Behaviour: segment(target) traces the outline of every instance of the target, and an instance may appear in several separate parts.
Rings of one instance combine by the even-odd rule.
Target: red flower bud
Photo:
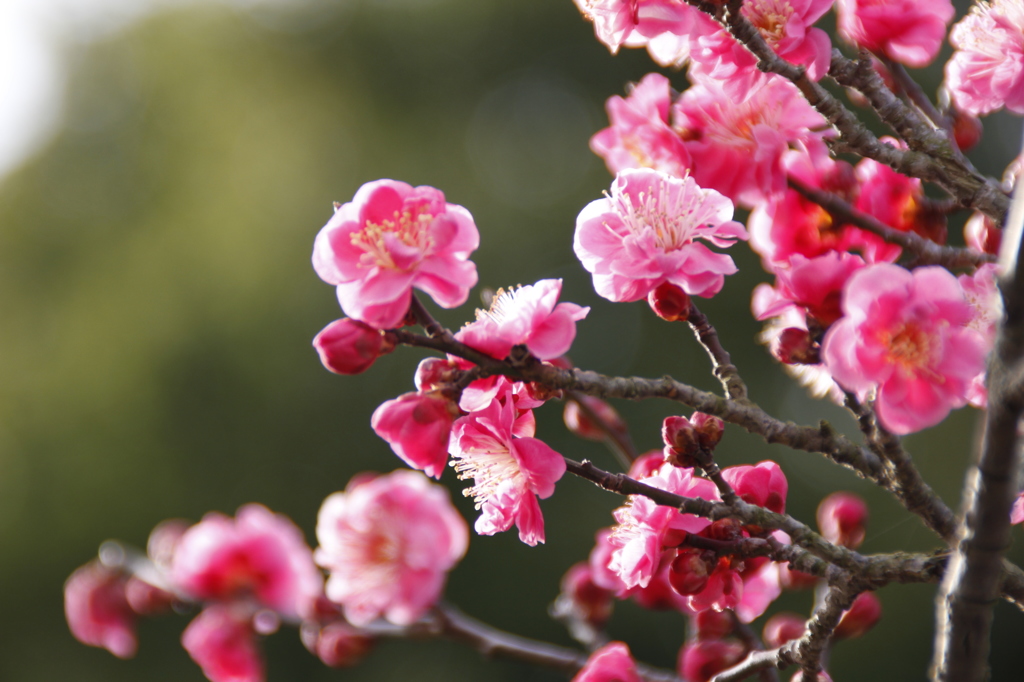
[[[696,594],[702,591],[708,583],[709,576],[714,567],[713,565],[709,566],[702,556],[702,551],[695,549],[681,549],[671,565],[668,575],[669,583],[676,592],[683,596]]]
[[[575,400],[566,401],[563,418],[567,428],[576,435],[589,440],[600,441],[606,440],[607,436],[606,432],[590,419]],[[608,403],[598,398],[591,396],[582,396],[581,399],[585,405],[599,417],[608,427],[617,432],[622,433],[626,431],[626,424],[614,408]]]
[[[804,329],[790,327],[785,329],[771,341],[770,351],[775,358],[785,364],[820,364],[820,349],[814,342],[810,332]]]
[[[319,629],[314,623],[308,622],[303,624],[300,635],[304,645],[326,665],[333,668],[349,667],[359,663],[372,648],[374,644],[373,639],[344,622],[333,622]]]
[[[653,312],[666,321],[684,321],[688,319],[691,306],[690,297],[678,286],[669,282],[665,282],[650,292],[647,300]]]
[[[816,516],[818,525],[823,537],[830,542],[854,549],[860,546],[865,536],[865,526],[868,516],[868,509],[866,503],[858,496],[849,492],[836,492],[826,497],[819,505]]]
[[[414,377],[415,386],[419,392],[427,392],[444,387],[453,381],[458,370],[454,363],[446,359],[434,357],[429,357],[421,361],[417,367]]]
[[[994,255],[998,253],[1001,245],[1002,231],[991,219],[981,213],[974,213],[967,221],[964,226],[964,236],[966,244],[975,250]]]
[[[806,628],[805,618],[794,613],[784,612],[772,616],[765,624],[763,632],[763,638],[765,645],[769,648],[777,648],[788,642],[799,638],[804,635]]]
[[[357,320],[342,318],[331,323],[317,334],[312,343],[319,354],[322,363],[329,370],[335,373],[349,375],[361,373],[370,367],[379,356],[391,352],[395,345],[388,341],[384,333]]]
[[[698,641],[687,645],[680,651],[679,668],[679,673],[688,682],[707,682],[716,674],[733,666],[742,660],[746,654],[746,648],[739,642],[733,639]]]
[[[855,638],[861,636],[871,629],[877,623],[881,616],[881,605],[877,596],[872,592],[862,592],[854,601],[850,608],[844,614],[834,632],[834,638]]]
[[[975,146],[980,140],[983,133],[983,126],[979,118],[965,112],[961,111],[955,107],[951,107],[949,113],[952,118],[952,126],[954,138],[960,150],[967,151]]]
[[[571,567],[563,577],[561,583],[561,595],[567,598],[574,616],[597,628],[603,627],[610,617],[613,605],[613,596],[611,592],[599,586],[594,582],[592,572],[588,563],[580,562]]]
[[[721,541],[731,541],[739,539],[743,537],[743,525],[739,520],[732,518],[723,518],[714,522],[699,534],[702,536]]]
[[[710,609],[706,609],[697,613],[690,618],[690,628],[691,638],[695,640],[720,640],[731,634],[735,626],[732,614],[728,612],[721,612]]]

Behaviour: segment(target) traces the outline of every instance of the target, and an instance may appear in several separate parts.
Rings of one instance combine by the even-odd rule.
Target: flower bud
[[[794,613],[784,612],[773,615],[764,625],[763,638],[766,648],[777,648],[788,642],[802,637],[806,630],[805,618]]]
[[[64,585],[65,613],[72,635],[82,643],[106,649],[119,658],[130,658],[135,654],[137,643],[135,632],[135,615],[130,608],[125,596],[126,577],[118,571],[106,568],[96,560],[75,570]]]
[[[417,367],[414,377],[415,386],[419,392],[426,392],[444,387],[453,382],[458,371],[454,363],[444,358],[428,357],[421,361]]]
[[[743,537],[743,525],[738,519],[730,518],[723,518],[715,521],[699,534],[712,539],[723,541],[733,541]]]
[[[649,293],[647,301],[654,313],[666,321],[684,321],[688,319],[691,306],[690,296],[678,286],[669,282],[664,282]]]
[[[821,535],[830,542],[854,549],[860,546],[865,536],[865,526],[868,516],[868,508],[864,501],[858,496],[849,492],[836,492],[826,497],[819,505],[816,516]]]
[[[698,641],[687,645],[680,651],[679,668],[678,672],[688,682],[708,682],[714,675],[735,665],[741,661],[746,654],[746,649],[739,641],[732,639]]]
[[[357,320],[342,318],[331,323],[317,334],[313,341],[313,346],[317,351],[324,366],[334,373],[346,375],[358,374],[369,368],[379,356],[391,352],[394,347],[393,342],[389,341],[384,333]]]
[[[125,597],[132,610],[139,615],[151,615],[165,612],[170,609],[174,601],[174,595],[167,591],[146,582],[133,576],[128,579],[124,589]]]
[[[964,236],[967,246],[981,252],[995,255],[999,252],[1002,236],[1002,230],[988,216],[976,211],[966,222],[964,226]]]
[[[589,440],[602,441],[607,439],[606,431],[598,426],[583,410],[575,400],[566,401],[563,418],[567,428],[576,435]],[[608,403],[598,398],[591,396],[581,396],[582,401],[609,429],[623,434],[626,430],[626,424],[614,408]]]
[[[586,623],[596,628],[601,628],[606,624],[611,614],[613,603],[612,593],[596,584],[594,581],[590,565],[584,561],[576,564],[569,569],[563,577],[561,583],[561,597],[564,597],[573,617]]]
[[[726,612],[721,612],[709,609],[698,612],[690,618],[690,628],[691,638],[695,640],[721,640],[733,632],[735,626],[732,613]]]
[[[698,434],[690,420],[682,416],[671,416],[664,419],[662,430],[662,437],[665,444],[664,453],[665,461],[680,467],[691,467],[698,466],[699,462],[698,458],[701,448]]]
[[[720,418],[700,412],[695,412],[691,418],[691,423],[696,431],[700,446],[709,452],[713,451],[722,438],[724,431],[724,423]]]
[[[871,629],[877,623],[881,616],[881,605],[877,596],[872,592],[862,592],[854,601],[851,606],[843,615],[834,632],[834,638],[855,638],[861,636]]]
[[[693,549],[682,549],[677,554],[671,565],[668,575],[669,583],[678,594],[686,596],[696,594],[702,591],[708,583],[710,572],[714,569],[703,559],[701,550]]]
[[[978,117],[962,111],[955,107],[951,107],[948,113],[952,118],[952,130],[956,144],[963,151],[967,151],[975,147],[982,137],[983,131],[983,125]]]
[[[772,341],[770,347],[770,352],[776,359],[785,364],[821,364],[820,348],[815,344],[809,330],[791,327],[782,330]]]
[[[374,639],[345,623],[338,621],[319,628],[312,622],[304,623],[300,632],[303,643],[309,651],[317,656],[326,665],[333,668],[350,667],[360,662],[375,644]]]

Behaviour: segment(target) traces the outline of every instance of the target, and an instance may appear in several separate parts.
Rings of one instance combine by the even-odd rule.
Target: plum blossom
[[[183,534],[177,544],[170,572],[171,583],[195,598],[203,600],[232,601],[250,598],[286,617],[295,617],[307,613],[322,590],[322,579],[313,562],[311,550],[306,544],[301,531],[287,518],[255,503],[241,507],[234,519],[218,513],[210,513]]]
[[[611,125],[595,134],[590,141],[591,150],[604,159],[612,174],[627,168],[650,167],[681,178],[691,164],[689,155],[681,139],[671,127],[669,118],[672,96],[669,80],[659,73],[650,73],[634,86],[626,98],[614,96],[607,101],[606,107]]]
[[[476,267],[467,257],[479,246],[479,234],[471,216],[465,208],[446,202],[442,191],[426,186],[414,187],[399,181],[384,179],[362,185],[352,200],[339,208],[317,236],[312,257],[314,269],[324,281],[337,286],[338,300],[346,315],[379,329],[398,327],[406,316],[414,287],[426,292],[442,307],[453,308],[465,302],[470,288],[477,283]]]
[[[697,36],[721,30],[715,22],[698,9],[678,0],[575,0],[577,6],[585,18],[593,22],[596,36],[614,55],[622,47],[646,47],[654,61],[663,66],[679,66],[686,62]]]
[[[734,466],[723,469],[722,476],[731,485],[738,496],[748,503],[763,507],[779,514],[785,513],[785,506],[788,489],[788,481],[778,464],[768,459],[753,466]]]
[[[106,649],[119,658],[131,658],[137,650],[137,639],[135,631],[135,614],[130,607],[126,597],[127,577],[119,571],[106,568],[96,560],[77,569],[68,579],[64,587],[65,614],[72,635],[82,643]]]
[[[855,204],[857,209],[900,231],[917,233],[921,236],[941,244],[946,242],[946,219],[943,213],[930,210],[925,198],[921,180],[900,174],[888,166],[866,157],[855,167],[855,173],[861,187]],[[906,144],[891,137],[882,137],[882,141],[901,149],[906,149]]]
[[[958,108],[973,115],[983,115],[1004,107],[1017,114],[1024,114],[1024,4],[1019,0],[979,0],[970,11],[950,32],[950,42],[956,49],[946,68],[946,86]]]
[[[990,263],[979,266],[973,275],[959,275],[958,281],[973,312],[971,319],[967,322],[967,326],[978,331],[982,336],[988,350],[994,346],[998,324],[1004,313],[1002,297],[996,285],[998,265]],[[987,405],[987,390],[985,384],[986,372],[984,368],[972,381],[968,397],[969,403],[976,407],[983,408]]]
[[[381,331],[363,323],[349,318],[342,318],[331,323],[314,337],[313,344],[325,368],[334,373],[346,375],[358,374],[369,368],[379,356],[391,352],[394,347],[394,342],[386,337]]]
[[[236,613],[227,605],[215,604],[206,607],[188,626],[182,634],[182,644],[191,657],[202,669],[207,678],[213,682],[261,682],[265,679],[264,662],[250,618],[245,614]]]
[[[327,496],[319,512],[316,533],[320,545],[315,552],[316,563],[330,571],[326,591],[328,598],[342,606],[347,620],[357,626],[366,625],[380,616],[397,625],[409,625],[419,619],[440,597],[448,571],[463,557],[468,545],[468,530],[465,522],[452,505],[446,489],[430,483],[421,473],[399,470],[383,476],[363,476],[354,478],[344,491]]]
[[[823,340],[822,357],[835,380],[864,400],[875,394],[875,406],[880,422],[890,431],[902,435],[934,425],[946,417],[952,409],[966,404],[972,380],[984,369],[986,345],[980,332],[965,326],[972,318],[972,311],[955,276],[940,267],[923,267],[910,272],[896,265],[876,264],[862,269],[850,277],[842,301],[844,317],[831,327]]]
[[[1010,520],[1011,524],[1019,524],[1024,522],[1024,492],[1022,492],[1015,499],[1011,509],[1011,515]]]
[[[575,323],[585,317],[591,309],[567,302],[557,303],[562,287],[562,279],[544,279],[536,283],[507,290],[498,289],[488,310],[477,310],[477,320],[457,332],[456,339],[495,358],[504,359],[515,345],[525,345],[536,358],[548,360],[561,356],[569,350],[576,334]]]
[[[642,682],[627,644],[620,642],[610,642],[592,653],[584,666],[571,682]]]
[[[843,286],[854,273],[865,266],[863,259],[851,253],[832,251],[820,256],[808,259],[798,254],[791,256],[789,267],[776,269],[776,283],[774,287],[764,284],[758,285],[753,292],[752,307],[756,319],[761,320],[780,315],[789,307],[800,308],[821,325],[825,329],[842,316],[840,303]]]
[[[389,443],[396,454],[411,467],[422,471],[435,478],[439,478],[447,461],[447,445],[453,421],[458,414],[458,407],[438,391],[408,393],[383,403],[375,410],[371,418],[371,426],[377,435]]]
[[[730,201],[714,190],[701,189],[691,177],[679,179],[651,169],[635,169],[621,171],[612,184],[610,194],[587,205],[578,216],[573,248],[584,267],[592,273],[596,292],[611,301],[635,301],[643,298],[665,281],[680,286],[687,294],[710,297],[722,289],[725,275],[736,272],[736,266],[729,256],[713,252],[696,239],[703,239],[721,248],[748,237],[742,225],[732,220],[733,208]]]
[[[951,0],[835,0],[839,32],[848,42],[911,67],[924,67],[936,57],[945,37],[946,26],[956,13]]]
[[[786,189],[786,175],[782,164],[783,154],[793,146],[805,148],[820,144],[828,124],[800,94],[794,85],[780,76],[773,75],[759,81],[741,96],[730,96],[724,91],[701,80],[684,92],[674,106],[673,124],[684,140],[693,162],[692,176],[700,186],[716,190],[742,207],[751,208]]]
[[[463,492],[473,498],[481,514],[474,525],[478,534],[489,535],[508,530],[514,523],[519,530],[520,540],[532,546],[544,542],[544,522],[537,498],[545,499],[554,493],[555,484],[567,470],[562,456],[534,436],[536,425],[531,411],[519,411],[510,389],[485,407],[458,419],[453,426],[449,447],[453,460],[452,465],[463,479],[473,479],[474,485]]]

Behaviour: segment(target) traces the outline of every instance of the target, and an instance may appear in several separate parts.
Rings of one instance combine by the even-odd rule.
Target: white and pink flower
[[[346,315],[379,329],[399,327],[408,312],[413,287],[426,292],[442,307],[453,308],[465,302],[470,288],[477,283],[476,266],[467,258],[479,245],[479,234],[470,213],[463,207],[448,203],[441,191],[428,186],[414,187],[399,181],[385,179],[365,184],[358,190],[352,201],[341,206],[317,236],[312,257],[314,269],[323,280],[337,286],[338,299]]]
[[[448,573],[464,555],[468,545],[468,530],[465,522],[452,505],[447,491],[416,472],[399,470],[387,475],[355,477],[344,492],[334,493],[325,500],[319,512],[316,531],[319,545],[315,552],[316,562],[330,572],[326,589],[327,597],[342,606],[347,620],[354,625],[366,625],[380,616],[397,625],[411,625],[439,600]]]
[[[720,29],[715,22],[698,9],[678,0],[574,0],[585,18],[593,22],[597,38],[614,54],[622,47],[646,47],[654,61],[663,66],[680,66],[685,63],[697,37]]]
[[[923,67],[930,63],[938,53],[946,34],[946,27],[955,14],[955,10],[950,0],[835,0],[839,32],[848,42],[911,67]]]
[[[979,0],[967,15],[950,31],[950,42],[956,49],[946,68],[946,86],[958,108],[973,115],[983,115],[1004,107],[1017,114],[1024,114],[1024,3],[1020,0]]]
[[[644,298],[664,281],[675,284],[688,294],[709,297],[721,290],[725,275],[736,273],[736,266],[729,256],[713,252],[697,239],[705,240],[718,247],[727,247],[748,236],[742,225],[732,219],[733,207],[730,201],[714,190],[701,189],[691,177],[679,179],[651,169],[636,169],[619,172],[607,197],[588,204],[578,216],[573,249],[585,268],[593,274],[595,288],[600,295],[612,301],[634,301]]]

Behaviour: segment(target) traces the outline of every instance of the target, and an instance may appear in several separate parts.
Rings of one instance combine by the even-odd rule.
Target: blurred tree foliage
[[[309,344],[316,331],[340,314],[331,289],[308,266],[312,240],[336,201],[347,201],[361,183],[385,176],[438,187],[475,215],[482,237],[479,290],[563,276],[566,300],[594,306],[572,354],[579,365],[607,372],[674,376],[712,389],[706,359],[685,328],[657,323],[642,304],[613,306],[597,299],[570,249],[575,214],[610,184],[607,172],[587,148],[588,137],[605,124],[603,101],[653,68],[645,54],[633,51],[611,59],[569,0],[334,0],[291,10],[266,8],[246,14],[207,4],[159,16],[106,42],[75,50],[64,128],[46,151],[0,185],[0,585],[0,680],[203,680],[177,642],[186,618],[169,616],[141,624],[139,656],[127,663],[73,641],[63,621],[60,584],[110,536],[143,546],[149,529],[165,517],[189,518],[256,500],[295,519],[311,540],[319,502],[361,470],[389,471],[401,464],[368,428],[369,415],[380,402],[412,388],[411,373],[421,355],[402,349],[359,377],[338,378],[323,370]],[[565,633],[544,614],[562,572],[585,554],[619,499],[568,479],[545,505],[549,544],[532,550],[510,535],[475,540],[450,582],[449,598],[472,614],[517,632],[568,643]],[[362,667],[332,672],[303,651],[293,630],[267,639],[270,680],[487,679],[560,679],[545,671],[483,661],[475,653],[441,642],[386,642]],[[778,458],[791,480],[790,509],[808,521],[823,494],[842,487],[867,494],[875,511],[867,551],[934,547],[933,537],[885,496],[811,456],[783,452],[731,429],[720,451],[726,464]],[[789,385],[757,345],[746,294],[767,275],[742,247],[733,249],[743,272],[706,306],[760,400],[782,417],[811,423],[824,416],[851,430],[852,421]],[[871,637],[839,647],[834,657],[839,671],[858,663],[881,680],[921,676],[931,645],[930,587],[884,590],[886,617]],[[925,472],[949,501],[957,499],[974,415],[962,412],[939,431],[910,440]],[[685,632],[682,617],[642,613],[626,603],[611,630],[651,662],[670,667]],[[560,452],[614,466],[603,449],[564,434],[557,404],[540,415],[540,434]],[[675,409],[667,404],[622,407],[642,448],[658,446],[660,420]],[[476,516],[450,472],[445,480],[469,520]],[[1021,616],[1001,611],[1001,637],[1010,641]],[[473,316],[469,306],[438,315],[454,328]],[[785,606],[805,612],[811,601],[807,594],[784,597]]]

